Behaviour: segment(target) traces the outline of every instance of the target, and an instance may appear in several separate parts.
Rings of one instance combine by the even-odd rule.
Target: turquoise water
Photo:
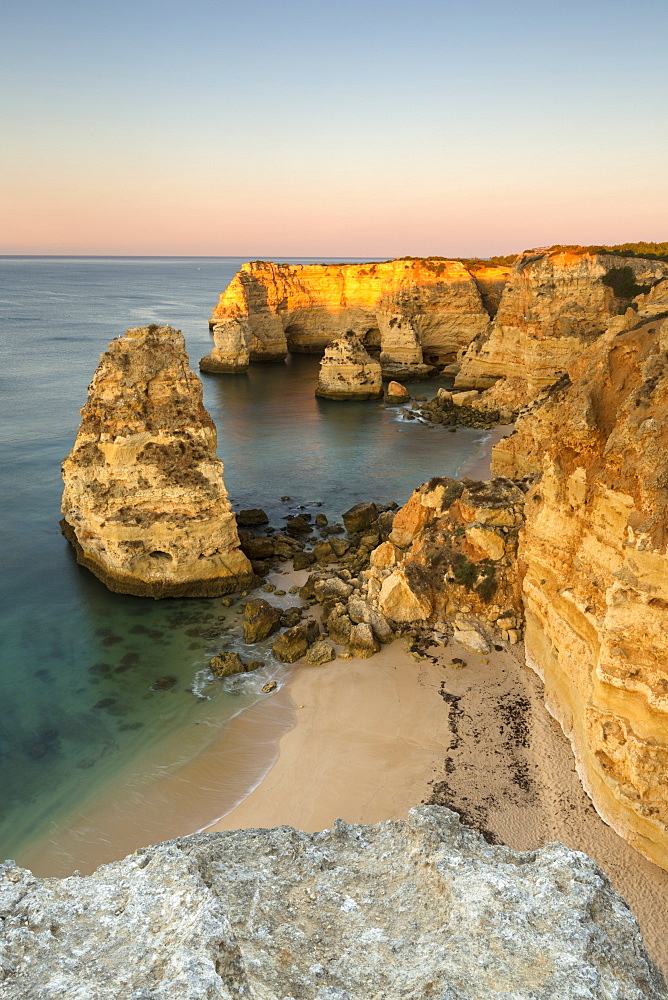
[[[112,594],[77,564],[59,531],[60,463],[72,446],[90,379],[107,342],[131,326],[165,322],[183,330],[193,368],[211,346],[207,319],[218,296],[243,261],[238,258],[0,258],[0,424],[3,574],[0,584],[0,679],[3,709],[0,718],[0,856],[22,859],[32,838],[67,827],[68,816],[81,812],[88,798],[123,773],[129,789],[141,781],[148,752],[159,752],[164,770],[176,769],[201,749],[225,720],[258,701],[260,681],[282,673],[266,651],[267,666],[260,677],[199,690],[200,672],[212,654],[239,641],[225,631],[237,616],[216,600],[153,601]],[[404,502],[414,487],[435,474],[453,474],[482,440],[485,432],[461,429],[456,435],[401,419],[401,412],[374,403],[339,403],[314,399],[318,359],[298,355],[283,365],[253,366],[247,376],[203,376],[205,403],[219,430],[219,453],[225,464],[225,482],[236,507],[264,506],[276,527],[302,505],[336,516],[361,499]],[[168,690],[154,690],[155,681],[165,675],[175,680]],[[439,382],[423,387],[431,395]],[[191,832],[185,816],[183,833]]]

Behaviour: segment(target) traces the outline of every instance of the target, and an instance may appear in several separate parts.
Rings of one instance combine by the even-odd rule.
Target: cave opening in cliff
[[[374,356],[379,356],[381,351],[381,334],[379,328],[371,328],[367,330],[362,339],[363,344],[368,353]]]

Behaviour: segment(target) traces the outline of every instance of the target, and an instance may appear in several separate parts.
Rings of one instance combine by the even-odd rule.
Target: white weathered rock
[[[412,810],[407,822],[386,822],[364,827],[337,821],[333,829],[310,835],[288,827],[196,835],[153,847],[100,869],[90,877],[40,880],[9,862],[0,869],[0,996],[5,1000],[283,1000],[399,1000],[482,1000],[667,1000],[668,991],[645,950],[634,916],[592,860],[557,843],[525,854],[489,845],[448,810],[432,805]]]

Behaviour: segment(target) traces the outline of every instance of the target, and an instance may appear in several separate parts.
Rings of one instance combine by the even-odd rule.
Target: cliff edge
[[[581,780],[603,818],[639,851],[668,869],[668,648],[668,311],[668,281],[640,302],[640,316],[630,309],[570,367],[569,373],[517,422],[515,434],[494,448],[494,471],[511,476],[533,475],[537,481],[526,497],[526,523],[520,535],[519,556],[523,571],[527,661],[544,680],[546,704],[571,740]]]
[[[327,1000],[382,998],[477,1000],[487,996],[515,1000],[668,1000],[668,991],[645,950],[634,916],[592,860],[557,843],[524,854],[486,843],[481,836],[461,826],[455,814],[436,805],[411,810],[407,821],[360,826],[337,821],[333,829],[310,835],[288,827],[196,835],[148,848],[85,877],[40,880],[9,862],[0,867],[0,994],[8,1000],[77,998],[155,1000],[283,1000],[299,997]]]
[[[330,343],[352,329],[367,349],[380,355],[381,362],[406,376],[415,365],[445,365],[454,361],[459,350],[486,331],[509,272],[508,266],[481,263],[469,269],[461,262],[437,258],[407,259],[373,263],[292,265],[258,261],[244,264],[220,298],[209,323],[214,333],[214,348],[201,364],[205,371],[235,370],[234,351],[238,352],[238,369],[250,361],[282,361],[288,352],[321,353]]]

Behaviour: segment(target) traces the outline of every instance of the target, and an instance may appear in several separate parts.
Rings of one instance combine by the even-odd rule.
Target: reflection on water
[[[31,841],[50,832],[59,837],[70,825],[78,838],[99,836],[86,820],[85,808],[113,781],[119,810],[131,807],[139,815],[152,775],[175,772],[207,747],[221,724],[258,700],[257,679],[238,689],[220,684],[207,688],[205,700],[192,692],[210,655],[240,642],[229,630],[238,616],[215,600],[154,601],[113,594],[76,563],[58,528],[61,487],[60,463],[74,441],[88,382],[108,341],[132,325],[166,322],[184,330],[193,368],[211,346],[206,317],[241,260],[183,259],[0,260],[3,281],[0,421],[3,576],[0,582],[0,679],[3,694],[0,745],[4,765],[0,773],[0,855],[26,859]],[[434,474],[454,474],[485,434],[480,431],[429,429],[376,402],[342,403],[314,399],[318,358],[298,355],[282,365],[254,365],[246,376],[203,376],[205,403],[217,425],[227,487],[236,507],[264,506],[276,527],[301,504],[318,503],[331,518],[361,499],[403,502],[415,486]],[[216,786],[238,783],[239,747],[216,763]],[[250,728],[236,727],[239,739],[249,739]],[[74,868],[66,853],[59,873]],[[433,393],[438,383],[411,389]],[[192,816],[174,834],[188,832]]]

